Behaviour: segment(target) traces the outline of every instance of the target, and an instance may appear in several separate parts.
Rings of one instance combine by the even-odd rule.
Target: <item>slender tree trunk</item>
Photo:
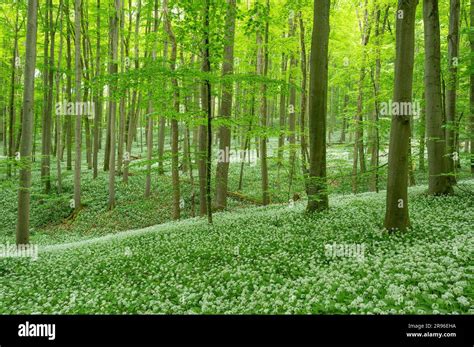
[[[66,87],[67,102],[72,102],[72,77],[71,73],[72,69],[72,64],[71,41],[71,31],[69,24],[69,17],[70,13],[69,8],[69,0],[66,0],[66,7],[65,5],[67,28],[66,32],[67,34],[66,38],[67,44],[67,71],[68,69]],[[72,168],[72,117],[70,115],[66,117],[66,132],[66,169],[70,171]]]
[[[43,115],[41,125],[41,179],[42,185],[46,194],[49,194],[51,186],[50,181],[50,158],[51,136],[51,122],[50,101],[49,97],[51,88],[49,77],[53,67],[49,58],[50,32],[52,29],[52,24],[50,21],[50,9],[51,5],[50,0],[46,0],[45,4],[44,19],[44,27],[45,25],[43,60],[44,65],[43,74]]]
[[[57,135],[56,156],[57,164],[56,162],[57,176],[57,190],[58,194],[62,194],[62,183],[61,160],[62,154],[61,131],[61,115],[56,113],[56,127]],[[60,39],[58,59],[58,68],[56,74],[56,78],[57,102],[60,102],[60,91],[61,69],[62,56],[63,40],[63,0],[60,0],[59,6],[60,20],[60,28],[59,26]]]
[[[125,106],[127,95],[126,93],[120,97],[119,108],[119,130],[118,141],[117,160],[116,173],[121,176],[122,173],[123,162],[124,156],[125,129]],[[123,37],[120,41],[120,57],[121,67],[120,69],[123,74],[125,71],[125,43]],[[124,12],[122,8],[120,15],[120,29],[123,34],[124,32]],[[124,36],[124,34],[121,35]]]
[[[379,135],[379,105],[381,66],[381,37],[384,33],[384,26],[380,30],[381,10],[377,7],[376,11],[375,26],[375,43],[376,47],[375,76],[372,74],[373,79],[374,97],[374,110],[372,118],[372,122],[369,133],[370,138],[369,142],[370,146],[371,159],[370,164],[371,175],[369,183],[369,189],[372,191],[378,192],[379,174],[379,144],[380,140]]]
[[[289,115],[288,123],[290,124],[288,128],[289,132],[288,140],[290,148],[289,160],[290,162],[289,178],[288,189],[288,198],[290,197],[293,186],[294,169],[295,165],[296,157],[296,133],[295,135],[296,127],[296,90],[294,86],[295,82],[295,75],[294,70],[297,65],[297,61],[296,57],[292,53],[290,60],[290,74],[289,78],[290,90],[288,111]],[[290,30],[289,37],[294,37],[296,29],[296,24],[294,18],[290,18],[289,23]]]
[[[211,209],[211,206],[207,206],[207,200],[206,196],[207,190],[207,168],[206,157],[207,149],[208,129],[206,125],[200,125],[198,132],[198,170],[199,176],[200,198],[200,215],[205,216],[208,212],[208,208]],[[211,108],[210,89],[208,92],[208,85],[205,81],[201,85],[201,103],[203,112],[208,116],[209,111]],[[206,48],[207,42],[208,44],[206,32],[203,42],[203,51],[202,70],[204,73],[208,73],[210,68],[209,62],[208,51]],[[207,24],[208,8],[208,0],[204,0],[204,9],[203,20],[204,30],[208,30]]]
[[[352,176],[352,189],[353,193],[356,193],[358,189],[357,165],[359,164],[361,174],[363,175],[366,170],[364,147],[364,138],[363,117],[363,103],[364,81],[366,73],[366,47],[369,41],[370,33],[370,28],[368,14],[368,4],[366,0],[364,4],[364,14],[363,23],[359,22],[359,26],[361,31],[362,61],[359,73],[357,108],[357,112],[355,116],[354,147],[353,167]]]
[[[109,87],[110,92],[109,111],[110,133],[109,169],[109,190],[108,209],[111,210],[115,208],[115,186],[116,144],[115,128],[116,126],[116,109],[117,103],[115,98],[117,97],[117,88],[115,84],[111,84]],[[111,29],[111,61],[109,67],[110,76],[118,73],[118,48],[119,32],[121,12],[121,7],[122,5],[121,0],[114,0],[115,6],[111,19],[110,17]]]
[[[74,181],[74,201],[75,211],[78,212],[81,208],[81,160],[82,138],[82,133],[81,129],[82,121],[82,117],[80,114],[76,114],[75,133],[75,158]],[[81,17],[81,0],[75,0],[75,67],[75,83],[76,105],[80,105],[81,101],[81,77],[82,73],[81,54],[81,27],[80,23]]]
[[[17,16],[15,21],[15,25],[14,46],[12,54],[11,71],[11,84],[9,106],[9,117],[8,140],[8,150],[7,173],[7,177],[11,177],[12,173],[12,165],[11,161],[15,155],[15,135],[14,133],[16,121],[16,113],[15,100],[16,92],[15,88],[16,84],[16,78],[17,60],[19,63],[18,46],[18,35],[19,27],[18,23],[19,19],[19,15],[17,11]]]
[[[285,138],[286,114],[287,110],[286,95],[286,88],[283,84],[280,87],[279,114],[279,130],[280,132],[278,140],[278,183],[280,180],[280,170],[283,165],[284,153]],[[282,56],[281,71],[282,77],[283,75],[283,80],[286,80],[287,61],[287,57],[283,52]]]
[[[94,180],[98,175],[98,159],[99,147],[100,127],[100,123],[102,115],[102,90],[101,88],[96,91],[95,96],[94,128],[94,132],[93,135],[94,139],[93,146],[93,174]],[[96,45],[96,77],[100,76],[101,72],[101,51],[100,42],[101,34],[100,30],[101,26],[100,20],[101,14],[101,9],[100,0],[97,0],[97,21],[96,28],[97,26]]]
[[[171,140],[172,162],[172,173],[173,195],[173,219],[176,220],[180,218],[180,193],[179,170],[179,151],[178,144],[179,136],[178,121],[174,116],[171,120]],[[165,16],[165,28],[171,43],[171,48],[170,67],[171,71],[174,71],[176,67],[177,53],[177,47],[176,38],[173,32],[171,21],[168,11],[168,0],[164,0],[163,5]],[[172,81],[174,96],[174,110],[178,115],[180,108],[178,79],[176,77],[172,77]]]
[[[347,119],[346,116],[349,103],[349,95],[346,93],[344,97],[343,112],[342,124],[341,129],[340,142],[345,144],[346,138]]]
[[[469,36],[470,40],[471,65],[470,82],[470,143],[471,165],[471,173],[474,177],[474,68],[473,70],[474,64],[474,0],[471,0],[470,5],[470,32]]]
[[[211,191],[211,169],[212,157],[211,159],[212,151],[212,105],[210,104],[211,98],[211,86],[209,78],[207,76],[205,83],[205,88],[207,96],[207,147],[206,170],[206,201],[208,222],[212,225],[212,214]],[[204,0],[204,29],[205,33],[204,44],[204,71],[210,73],[211,69],[210,56],[210,25],[209,18],[210,0]]]
[[[266,20],[264,32],[264,40],[262,36],[261,28],[257,33],[257,44],[258,48],[257,67],[257,74],[261,75],[265,78],[267,76],[268,68],[268,34],[269,27],[268,20]],[[260,137],[260,158],[262,182],[262,205],[268,205],[270,201],[269,193],[268,180],[267,146],[267,136],[263,133]],[[261,96],[260,113],[262,129],[266,130],[268,126],[268,116],[267,87],[266,83],[264,81],[261,85]],[[267,0],[267,17],[270,9],[269,0]]]
[[[126,150],[125,155],[124,166],[123,181],[128,184],[129,169],[129,165],[131,158],[131,154],[134,136],[135,136],[136,125],[138,116],[139,103],[136,102],[137,98],[137,90],[133,89],[131,107],[129,114],[129,119],[126,144]],[[135,34],[135,70],[139,69],[139,27],[141,11],[141,0],[138,0],[136,19]],[[134,110],[137,104],[137,111]]]
[[[425,172],[426,171],[425,164],[425,159],[426,137],[426,107],[425,109],[421,111],[419,122],[418,134],[419,138],[419,161],[418,165],[421,172]],[[426,94],[426,89],[425,92]]]
[[[309,120],[309,143],[310,147],[309,176],[307,184],[308,201],[307,210],[309,212],[319,211],[328,209],[328,197],[326,175],[326,129],[327,107],[328,79],[328,46],[330,26],[329,23],[330,0],[314,0],[314,21],[312,37],[310,65],[311,66],[310,81]]]
[[[307,145],[305,123],[305,119],[307,111],[307,93],[306,89],[307,81],[307,71],[305,37],[305,30],[304,26],[302,13],[300,11],[299,15],[300,35],[301,57],[301,68],[302,72],[301,89],[301,96],[300,119],[300,133],[301,155],[301,162],[302,172],[305,179],[305,183],[307,182],[308,170],[306,162],[307,162],[307,156],[308,150]]]
[[[26,56],[24,80],[23,112],[22,128],[23,126],[22,136],[20,142],[20,157],[21,161],[20,172],[18,196],[18,214],[16,234],[16,241],[17,245],[29,243],[30,194],[31,184],[31,166],[32,144],[33,119],[34,115],[34,79],[36,59],[37,18],[37,9],[38,5],[37,0],[28,0],[27,30],[26,37]]]
[[[147,171],[145,191],[145,197],[149,197],[151,194],[151,165],[153,146],[153,111],[152,92],[151,89],[148,93],[148,106],[147,125],[146,129],[147,133],[146,135],[147,151]],[[154,12],[155,17],[154,26],[154,31],[156,34],[157,28],[157,22],[158,4],[157,0],[155,0],[154,5]],[[152,55],[152,59],[155,60],[156,58],[156,42],[153,42]],[[164,12],[167,12],[167,1],[165,0],[163,3],[163,8]]]
[[[404,232],[410,225],[408,209],[408,193],[407,189],[408,173],[408,155],[410,135],[410,117],[413,115],[392,115],[388,164],[388,174],[386,208],[385,220],[384,225],[386,229],[391,230],[397,229]],[[398,13],[402,13],[403,18],[397,17],[396,36],[395,85],[394,83],[393,101],[398,103],[405,102],[412,103],[412,91],[414,56],[415,17],[418,0],[399,0],[398,5]]]

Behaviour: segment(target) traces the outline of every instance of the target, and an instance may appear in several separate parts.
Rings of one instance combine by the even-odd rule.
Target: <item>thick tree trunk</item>
[[[20,157],[21,161],[18,196],[18,214],[16,234],[16,244],[27,244],[29,240],[30,193],[31,185],[31,166],[33,121],[34,113],[34,79],[36,59],[37,16],[37,10],[38,4],[37,0],[28,0],[28,6],[26,44],[26,56],[24,80],[23,111],[22,127],[23,127],[20,143]]]
[[[425,88],[425,103],[427,142],[428,154],[429,182],[429,193],[433,195],[448,194],[453,192],[452,188],[449,183],[449,179],[446,175],[447,171],[446,146],[442,125],[441,84],[440,41],[440,31],[438,5],[438,0],[424,0],[423,10],[424,24],[425,56],[424,82]]]
[[[220,126],[219,131],[219,149],[220,153],[229,153],[231,144],[231,128],[229,123],[232,112],[233,86],[233,82],[224,82],[222,90],[222,95],[220,111],[220,116],[227,121],[227,124]],[[227,0],[227,6],[226,21],[225,25],[226,31],[224,40],[225,44],[224,51],[224,60],[222,70],[223,77],[233,74],[234,56],[235,19],[236,13],[236,0]],[[216,177],[216,209],[225,209],[227,204],[227,198],[229,162],[224,155],[225,160],[217,162]]]
[[[458,150],[455,145],[456,130],[456,100],[457,78],[457,69],[459,58],[459,37],[460,15],[460,0],[450,0],[449,32],[448,39],[448,64],[449,68],[448,77],[446,85],[446,139],[447,161],[447,169],[449,176],[449,180],[451,184],[456,184],[455,171],[455,166],[456,164],[454,158],[459,157],[454,153]]]
[[[411,114],[403,115],[392,115],[389,150],[387,191],[385,220],[384,225],[386,229],[405,231],[410,225],[408,209],[408,193],[407,189],[408,179],[408,155],[410,135],[410,120]],[[399,0],[398,5],[398,12],[402,14],[401,18],[397,16],[396,33],[396,46],[395,79],[393,97],[393,102],[400,103],[412,103],[412,91],[414,56],[415,17],[418,0]]]
[[[314,21],[312,37],[311,54],[311,59],[309,113],[309,143],[310,147],[309,176],[307,184],[308,196],[307,212],[312,212],[324,210],[328,209],[328,197],[326,175],[326,129],[327,107],[328,79],[328,46],[330,26],[329,23],[330,0],[315,0],[314,5]]]

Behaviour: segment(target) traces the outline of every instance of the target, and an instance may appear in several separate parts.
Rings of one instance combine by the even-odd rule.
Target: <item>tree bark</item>
[[[227,0],[227,9],[225,26],[226,30],[224,40],[225,44],[224,51],[224,60],[222,70],[222,77],[230,76],[233,74],[234,56],[235,23],[236,9],[236,0]],[[228,82],[224,81],[220,111],[220,115],[227,123],[219,127],[219,149],[220,153],[229,153],[231,144],[231,128],[229,123],[232,112],[233,90],[233,85],[232,81]],[[227,159],[217,162],[216,181],[216,209],[225,209],[227,204],[228,177],[229,163]]]
[[[180,191],[179,168],[179,149],[178,144],[179,136],[178,121],[175,116],[171,120],[171,141],[172,163],[172,173],[173,195],[173,219],[177,221],[180,217]],[[165,28],[171,43],[170,69],[173,73],[176,69],[177,51],[177,47],[176,38],[173,31],[170,17],[168,11],[168,0],[164,0],[163,5],[165,20]],[[180,99],[178,81],[176,77],[172,76],[172,83],[173,88],[174,110],[177,115],[180,110]]]
[[[456,183],[455,170],[455,163],[454,158],[459,156],[454,153],[458,150],[455,145],[456,113],[457,68],[459,57],[459,37],[460,15],[460,0],[450,0],[449,32],[448,39],[448,64],[449,68],[448,73],[448,77],[446,85],[446,133],[447,169],[449,176],[449,181],[452,185]]]
[[[80,114],[76,114],[75,131],[75,157],[74,180],[74,208],[77,213],[81,208],[81,160],[82,138],[82,133],[81,129],[82,121],[82,117]],[[81,27],[80,23],[81,15],[81,0],[75,0],[75,67],[75,82],[76,104],[78,106],[81,102],[81,77],[82,73],[81,54]]]
[[[388,167],[388,174],[385,221],[384,225],[387,230],[397,230],[404,231],[410,226],[408,207],[408,193],[407,189],[408,179],[408,155],[410,135],[410,117],[413,115],[392,115],[389,150]],[[396,32],[396,49],[395,72],[395,79],[393,95],[393,102],[402,103],[412,103],[412,91],[414,56],[415,17],[418,0],[399,0],[397,13],[401,13],[403,18],[397,17]]]
[[[24,80],[22,135],[20,142],[20,156],[21,162],[18,195],[18,216],[16,234],[16,245],[27,244],[29,240],[30,197],[31,181],[31,166],[33,121],[34,113],[34,81],[36,58],[37,20],[37,10],[38,4],[37,0],[28,0],[27,30],[26,37],[26,56]]]
[[[471,167],[471,173],[474,177],[474,68],[473,70],[474,64],[474,0],[471,0],[470,5],[470,32],[469,37],[470,41],[471,61],[470,86],[470,147],[471,161],[470,159]]]
[[[310,147],[309,176],[307,184],[308,196],[307,212],[313,212],[320,211],[328,209],[328,197],[326,175],[326,130],[327,108],[328,78],[328,46],[330,26],[329,23],[330,0],[314,0],[314,21],[312,37],[310,65],[311,66],[310,79],[309,122],[309,143]]]
[[[452,194],[453,190],[446,175],[447,173],[446,145],[442,127],[441,82],[440,28],[439,21],[438,0],[424,0],[423,8],[425,51],[425,67],[424,72],[426,124],[428,157],[429,181],[429,193],[433,195]]]

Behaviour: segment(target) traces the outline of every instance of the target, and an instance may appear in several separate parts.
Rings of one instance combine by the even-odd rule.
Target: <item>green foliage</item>
[[[380,217],[384,208],[384,194],[367,193],[359,196],[333,196],[330,209],[327,213],[310,216],[304,215],[304,203],[297,203],[293,208],[288,205],[246,209],[239,212],[216,214],[213,227],[202,219],[191,219],[97,240],[59,247],[41,248],[37,261],[22,259],[2,259],[0,263],[0,313],[7,313],[236,313],[326,313],[401,314],[472,313],[473,286],[467,270],[472,262],[472,240],[470,228],[474,215],[472,196],[459,192],[456,196],[441,198],[427,197],[423,192],[426,187],[416,187],[410,194],[410,213],[412,217],[412,228],[406,234],[387,234],[383,232]],[[363,259],[347,256],[327,255],[326,246],[333,245],[364,245]],[[473,189],[474,182],[463,183]]]

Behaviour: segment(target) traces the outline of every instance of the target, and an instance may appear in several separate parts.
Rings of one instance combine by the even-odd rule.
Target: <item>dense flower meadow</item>
[[[411,188],[409,205],[412,227],[409,232],[388,234],[382,229],[385,201],[385,193],[332,196],[330,212],[311,216],[304,214],[305,202],[215,214],[215,225],[209,226],[204,219],[193,219],[151,227],[138,233],[132,232],[62,247],[40,246],[38,259],[34,261],[26,258],[0,258],[0,313],[23,313],[173,313],[217,313],[300,314],[320,313],[359,314],[474,314],[473,248],[474,210],[472,192],[459,190],[455,196],[432,198],[424,193],[426,187]],[[472,181],[464,185],[473,191],[474,185]]]

